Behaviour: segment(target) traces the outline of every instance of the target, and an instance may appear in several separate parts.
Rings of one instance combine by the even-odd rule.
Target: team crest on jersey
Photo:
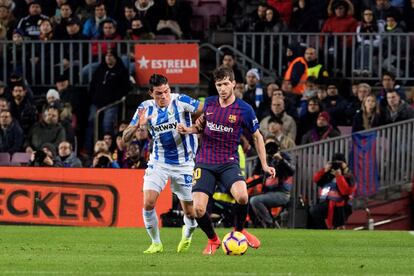
[[[237,119],[237,116],[235,115],[229,115],[228,119],[230,123],[235,123]]]

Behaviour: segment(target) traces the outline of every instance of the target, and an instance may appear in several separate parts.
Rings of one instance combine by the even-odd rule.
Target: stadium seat
[[[10,154],[6,152],[0,152],[0,166],[10,166]]]
[[[17,152],[15,153],[14,153],[11,159],[11,163],[16,164],[21,164],[23,166],[27,165],[30,161],[31,154],[24,152]]]

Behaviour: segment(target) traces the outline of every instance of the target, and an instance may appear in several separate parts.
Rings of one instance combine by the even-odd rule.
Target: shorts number
[[[201,168],[196,168],[193,172],[193,181],[196,180],[200,179],[201,175]]]

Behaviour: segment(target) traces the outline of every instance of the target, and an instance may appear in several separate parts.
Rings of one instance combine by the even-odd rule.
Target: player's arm
[[[137,125],[130,124],[123,132],[123,134],[122,139],[125,144],[128,144],[133,138],[136,132],[140,127],[138,123]]]
[[[256,150],[258,154],[260,161],[261,162],[263,171],[273,177],[275,177],[275,170],[273,167],[269,167],[267,163],[266,156],[265,146],[264,142],[263,137],[259,130],[257,129],[253,134],[253,138]]]
[[[146,128],[146,126],[149,120],[153,117],[152,115],[147,117],[145,116],[146,112],[146,108],[142,108],[144,109],[139,109],[137,112],[138,119],[135,125],[132,121],[129,126],[124,130],[122,139],[125,144],[129,143],[133,138],[135,134],[138,129]]]
[[[197,119],[203,114],[204,108],[204,103],[200,102],[197,109],[194,112],[192,117],[194,122],[196,122]]]

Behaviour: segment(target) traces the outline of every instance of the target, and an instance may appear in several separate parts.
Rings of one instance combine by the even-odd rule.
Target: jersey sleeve
[[[244,123],[244,127],[248,129],[249,132],[253,134],[253,133],[260,128],[259,122],[253,109],[250,105],[246,104],[245,107],[245,112],[242,113]]]
[[[130,123],[130,125],[137,125],[137,124],[139,120],[139,114],[141,110],[145,108],[143,104],[144,103],[141,103],[136,110],[136,112],[135,112],[133,117]]]
[[[177,99],[177,103],[182,106],[182,107],[184,110],[185,111],[193,113],[194,112],[198,109],[200,102],[201,101],[192,98],[186,95],[179,95]]]

